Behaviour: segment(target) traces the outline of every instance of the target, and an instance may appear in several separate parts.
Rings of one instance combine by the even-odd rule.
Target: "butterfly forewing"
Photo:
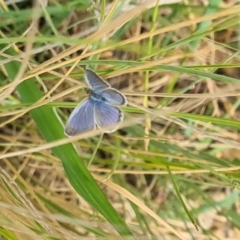
[[[113,88],[107,88],[109,89],[104,89],[101,93],[101,95],[104,99],[104,101],[111,105],[117,106],[121,106],[121,105],[123,106],[127,105],[127,100],[125,96],[115,89]]]
[[[80,133],[92,130],[95,128],[94,108],[95,102],[89,98],[87,98],[82,101],[74,110],[71,114],[67,122],[65,129],[65,134],[69,136],[73,136],[79,133]]]
[[[104,102],[96,102],[95,107],[95,112],[94,110],[95,115],[95,119],[97,126],[101,128],[106,127],[113,125],[114,125],[119,122],[122,121],[124,115],[123,114],[119,109],[113,106],[109,105]],[[108,131],[105,132],[112,132],[116,130],[116,128],[112,129]]]
[[[95,92],[101,92],[101,91],[110,87],[110,85],[99,76],[93,71],[90,69],[86,69],[85,72],[85,78],[87,85],[88,83],[89,88]]]

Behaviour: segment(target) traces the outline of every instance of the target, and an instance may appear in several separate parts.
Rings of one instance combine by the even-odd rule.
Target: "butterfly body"
[[[87,89],[87,93],[89,94],[89,98],[94,101],[107,102],[107,100],[104,96],[103,97],[101,93],[94,92],[93,90],[89,89]]]
[[[67,122],[65,129],[65,134],[68,136],[72,136],[84,132],[88,131],[93,130],[97,127],[101,128],[110,126],[122,121],[124,116],[118,106],[123,106],[127,105],[127,100],[125,96],[120,92],[112,87],[93,71],[90,69],[86,69],[85,79],[87,84],[89,88],[86,89],[86,91],[89,95],[89,97],[83,100],[74,110],[71,114]],[[116,130],[116,127],[107,131],[105,132],[112,132]]]

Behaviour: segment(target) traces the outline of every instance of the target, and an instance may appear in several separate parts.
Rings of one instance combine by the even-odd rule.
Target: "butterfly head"
[[[87,94],[91,94],[92,92],[93,91],[89,88],[84,88],[84,90]]]

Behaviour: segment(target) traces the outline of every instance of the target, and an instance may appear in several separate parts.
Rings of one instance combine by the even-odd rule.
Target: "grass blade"
[[[76,191],[90,204],[112,223],[118,232],[122,235],[131,235],[131,233],[124,221],[119,216],[116,211],[109,202],[89,172],[84,165],[73,146],[70,143],[62,146],[53,148],[52,152],[61,160],[69,181]],[[47,142],[51,142],[64,137],[63,128],[52,108],[44,106],[31,110],[30,114],[37,125],[40,131]],[[33,78],[28,80],[18,85],[17,89],[22,99],[23,103],[34,103],[42,97],[42,95]],[[14,79],[20,66],[20,63],[16,62],[10,64],[6,64],[5,68],[11,80]],[[12,56],[16,53],[10,48],[7,53]]]

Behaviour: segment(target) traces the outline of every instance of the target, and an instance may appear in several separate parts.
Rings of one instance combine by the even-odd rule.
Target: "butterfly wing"
[[[99,101],[95,103],[95,111],[94,109],[95,116],[95,120],[98,127],[101,128],[110,126],[122,121],[124,117],[123,113],[119,109],[104,102],[101,102]],[[116,130],[115,128],[105,132],[112,132]]]
[[[101,93],[101,95],[104,99],[105,102],[111,105],[116,106],[126,106],[127,104],[127,100],[125,96],[120,92],[113,88],[107,88],[109,89],[104,89]]]
[[[109,84],[105,81],[93,71],[92,70],[87,68],[85,71],[85,78],[87,85],[88,83],[89,88],[95,92],[101,92],[101,91],[110,87],[110,84]]]
[[[89,98],[87,98],[82,101],[74,110],[71,114],[66,124],[65,129],[65,134],[68,136],[73,136],[77,134],[95,129],[94,109],[95,102]]]

